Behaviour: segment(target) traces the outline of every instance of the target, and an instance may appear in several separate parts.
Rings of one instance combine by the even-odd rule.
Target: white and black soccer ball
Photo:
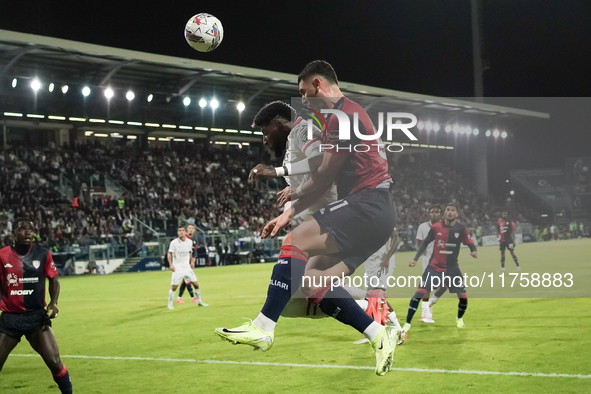
[[[221,22],[215,16],[205,13],[199,13],[190,18],[185,27],[185,38],[189,45],[196,50],[202,52],[210,52],[217,48],[221,43],[223,39],[223,28]]]

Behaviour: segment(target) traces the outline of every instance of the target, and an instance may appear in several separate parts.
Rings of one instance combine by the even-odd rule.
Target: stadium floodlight
[[[154,96],[152,95],[154,94],[149,94],[147,97],[147,102],[151,102],[152,101]]]
[[[448,124],[448,125],[445,126],[445,130],[448,134],[449,133],[452,131],[452,126]]]
[[[507,178],[506,183],[509,183],[509,179],[508,180]]]
[[[107,99],[111,99],[114,95],[114,91],[109,87],[110,88],[105,89],[104,94]]]
[[[425,124],[425,128],[427,131],[431,131],[433,128],[433,124],[429,121]]]
[[[134,91],[129,90],[126,94],[126,98],[129,102],[130,101],[134,100],[135,96],[136,95],[132,92]]]
[[[184,107],[185,106],[189,106],[191,102],[191,101],[190,97],[185,97],[183,100]]]
[[[495,129],[492,134],[495,138],[499,137],[500,133],[499,131]]]
[[[53,92],[55,87],[54,83],[53,82],[49,84],[48,89],[49,92]]]
[[[241,112],[245,110],[245,104],[243,102],[239,102],[236,107],[239,112]]]
[[[455,134],[457,134],[460,130],[460,128],[458,124],[455,124],[452,129]]]
[[[491,135],[491,130],[487,130],[485,133],[486,137],[490,137]]]
[[[504,131],[500,134],[501,138],[503,138],[503,139],[507,138],[508,135],[506,131]]]
[[[419,121],[417,125],[417,127],[419,130],[423,130],[425,126],[425,125],[423,121]]]
[[[67,93],[69,88],[68,85],[62,85],[61,90],[63,94],[66,94]]]
[[[479,134],[479,130],[478,128],[474,128],[472,132],[474,136],[480,135]]]
[[[91,91],[91,90],[88,86],[84,86],[82,90],[82,93],[84,97],[86,97],[90,95]]]
[[[207,105],[207,101],[203,98],[202,97],[199,101],[199,105],[201,108],[205,108]]]
[[[433,126],[433,130],[436,132],[438,132],[440,129],[440,125],[437,123],[436,122]]]
[[[466,126],[465,128],[465,132],[467,135],[472,134],[472,128],[470,126]]]
[[[210,102],[210,104],[211,108],[215,110],[216,109],[219,107],[219,101],[218,103],[217,99],[212,99]]]
[[[510,195],[514,195],[515,193],[514,189],[513,191],[512,189],[510,192]]]
[[[36,78],[32,80],[30,85],[31,87],[34,91],[38,91],[41,87],[41,83],[40,83],[39,79]]]
[[[13,89],[14,88],[17,86],[18,82],[17,78],[13,78],[11,85]]]

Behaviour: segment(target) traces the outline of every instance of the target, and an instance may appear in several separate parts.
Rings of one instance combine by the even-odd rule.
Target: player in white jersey
[[[422,242],[427,236],[433,224],[440,221],[442,217],[441,207],[433,204],[429,209],[429,221],[422,223],[418,228],[416,236],[417,249],[419,248]],[[429,297],[427,297],[422,299],[422,314],[420,320],[425,323],[434,323],[431,306],[429,304]],[[434,250],[434,242],[431,242],[421,258],[423,273],[428,266]]]
[[[259,164],[250,171],[249,181],[259,178],[266,178],[283,177],[289,186],[279,193],[279,204],[288,209],[291,204],[292,189],[294,190],[308,179],[310,174],[315,171],[323,162],[323,153],[320,147],[320,130],[313,125],[313,139],[308,139],[308,124],[300,117],[296,118],[296,112],[291,106],[281,101],[274,101],[264,106],[255,117],[253,126],[263,129],[263,144],[270,150],[274,152],[276,156],[284,156],[282,167],[275,168],[271,165]],[[312,205],[293,218],[291,222],[292,230],[320,209],[337,199],[336,187],[332,186],[327,192]],[[296,120],[291,122],[291,118]]]
[[[200,291],[198,287],[197,277],[193,271],[195,260],[193,253],[193,243],[191,239],[187,238],[185,227],[179,227],[177,231],[178,238],[171,241],[167,256],[172,272],[171,290],[169,290],[168,303],[168,309],[174,309],[173,302],[176,289],[183,280],[188,279],[194,285],[196,289],[195,293],[198,299],[198,305],[203,306],[209,306],[202,301]]]

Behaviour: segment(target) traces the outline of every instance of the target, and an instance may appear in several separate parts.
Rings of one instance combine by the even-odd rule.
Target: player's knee
[[[49,368],[53,374],[57,374],[61,371],[63,366],[61,360],[59,356],[59,354],[55,354],[46,359],[46,363]]]
[[[421,299],[428,297],[428,291],[425,289],[417,289],[417,290],[412,298]]]

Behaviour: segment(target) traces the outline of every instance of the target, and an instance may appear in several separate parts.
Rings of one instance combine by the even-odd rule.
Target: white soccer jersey
[[[416,236],[416,239],[421,242],[426,238],[431,228],[431,223],[428,221],[421,224],[418,228]],[[434,242],[432,242],[428,245],[426,250],[427,254],[421,257],[422,261],[423,270],[426,268],[433,253],[434,246]]]
[[[288,185],[292,186],[292,191],[305,182],[316,168],[309,168],[307,173],[302,173],[301,165],[303,160],[323,155],[320,149],[321,139],[321,133],[319,127],[313,126],[312,140],[308,139],[308,123],[303,121],[300,117],[294,122],[294,126],[288,136],[283,165],[290,169],[289,172],[297,175],[289,175],[284,177]],[[292,219],[292,227],[297,226],[321,208],[337,200],[337,194],[336,187],[333,185],[325,195],[315,203]],[[288,209],[292,202],[287,202],[284,208]]]
[[[175,238],[177,239],[172,240],[169,247],[169,252],[172,253],[172,263],[174,266],[176,271],[189,271],[192,269],[190,265],[190,260],[192,256],[193,248],[193,243],[191,239],[185,237],[185,241],[183,243],[179,238]]]

